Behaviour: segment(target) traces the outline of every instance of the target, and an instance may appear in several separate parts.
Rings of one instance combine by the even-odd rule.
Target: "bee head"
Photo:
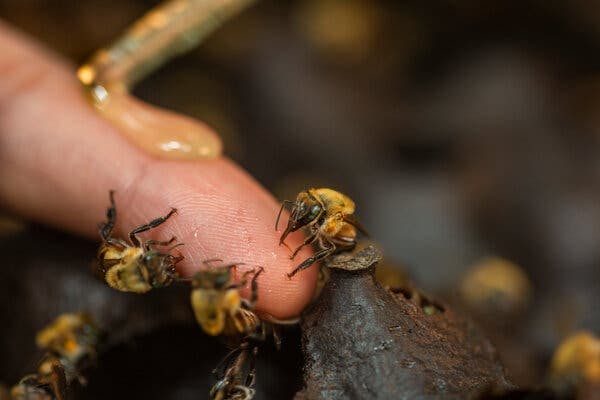
[[[183,257],[177,257],[170,254],[166,254],[155,250],[150,250],[143,254],[143,261],[147,267],[151,270],[169,270],[174,268],[176,263],[180,261]]]
[[[308,191],[304,191],[299,193],[292,208],[288,224],[280,239],[280,243],[283,243],[288,234],[312,223],[320,217],[324,211],[322,203]]]

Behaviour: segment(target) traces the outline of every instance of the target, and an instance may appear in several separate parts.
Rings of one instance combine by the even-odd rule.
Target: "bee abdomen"
[[[109,286],[117,290],[126,292],[145,293],[152,289],[152,286],[144,280],[142,275],[140,274],[136,265],[120,263],[111,267],[106,271],[105,278],[106,281]]]

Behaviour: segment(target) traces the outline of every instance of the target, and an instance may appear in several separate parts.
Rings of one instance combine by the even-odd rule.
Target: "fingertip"
[[[213,258],[264,266],[265,271],[259,280],[259,296],[257,308],[281,319],[297,316],[311,299],[317,279],[317,266],[312,266],[290,278],[286,275],[311,254],[308,247],[290,261],[288,251],[279,244],[279,233],[273,228],[280,208],[275,199],[248,174],[232,162],[222,158],[205,161],[188,162],[161,160],[150,156],[133,145],[86,103],[70,69],[54,56],[47,54],[31,41],[10,33],[0,22],[0,48],[8,53],[2,56],[12,64],[29,67],[16,69],[16,75],[3,80],[11,84],[0,88],[0,100],[10,98],[10,102],[4,102],[0,120],[2,143],[0,154],[0,201],[5,207],[30,218],[75,232],[97,237],[97,224],[105,219],[113,191],[118,214],[115,234],[125,237],[132,229],[167,213],[170,209],[178,214],[159,227],[140,236],[159,240],[175,236],[186,245],[178,249],[184,257],[179,269],[184,276],[190,276],[202,267],[202,260]],[[289,245],[299,246],[304,236],[298,232],[289,236]]]
[[[265,269],[258,279],[258,301],[255,307],[280,319],[285,319],[298,316],[312,298],[317,278],[317,266],[312,266],[290,278],[286,275],[304,260],[312,255],[308,247],[299,252],[292,261],[289,257],[290,253],[283,245],[279,245],[280,232],[275,231],[274,222],[280,207],[273,197],[246,173],[229,160],[222,159],[204,162],[189,163],[154,161],[146,166],[144,173],[128,187],[118,192],[117,205],[121,218],[117,223],[119,233],[123,235],[136,226],[148,221],[172,208],[176,208],[178,213],[147,236],[158,239],[175,236],[185,245],[178,249],[185,258],[177,266],[182,276],[189,277],[202,268],[207,259],[222,259],[224,264],[240,262],[239,273],[261,266]],[[304,238],[302,232],[296,232],[287,238],[292,247],[298,247]],[[248,298],[250,293],[248,288],[244,293]]]
[[[264,292],[257,302],[257,309],[268,313],[274,317],[283,320],[298,317],[310,302],[313,296],[318,275],[318,266],[314,265],[306,269],[301,271],[293,277],[288,276],[289,272],[300,262],[305,259],[300,256],[308,257],[312,254],[308,252],[301,252],[293,261],[286,257],[280,261],[282,261],[279,268],[273,268],[272,272],[267,276],[265,276],[264,282],[266,287]]]

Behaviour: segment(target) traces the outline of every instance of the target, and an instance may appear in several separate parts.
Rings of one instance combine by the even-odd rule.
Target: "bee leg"
[[[67,384],[64,367],[58,359],[51,357],[41,363],[39,369],[42,371],[38,371],[39,379],[40,383],[44,384],[44,386],[47,386],[56,400],[66,400],[66,392]]]
[[[260,329],[255,329],[255,330],[248,333],[246,338],[248,339],[252,339],[253,341],[264,342],[266,338],[267,334],[267,330],[265,322],[261,322],[260,325]]]
[[[280,244],[280,245],[282,244],[287,248],[290,253],[292,253],[294,250],[284,241],[283,240]]]
[[[280,210],[277,217],[275,226],[275,230],[278,231],[278,225],[281,215],[286,204],[294,204],[294,202],[289,200],[283,200]]]
[[[248,360],[248,349],[249,343],[245,340],[238,348],[233,350],[222,360],[220,364],[213,372],[222,371],[216,376],[220,377],[219,381],[213,386],[210,393],[212,398],[217,399],[221,398],[226,399],[231,393],[231,389],[237,388],[241,383],[240,381],[246,364]]]
[[[252,388],[244,386],[238,385],[234,387],[237,391],[235,394],[235,397],[231,397],[232,399],[234,398],[237,400],[249,400],[253,399],[255,394],[255,390]]]
[[[241,278],[239,282],[228,286],[227,289],[233,289],[242,287],[246,285],[248,280],[248,276],[252,274],[255,274],[255,270],[251,269],[243,273]]]
[[[264,267],[259,267],[259,270],[256,272],[254,274],[251,281],[251,296],[250,301],[251,305],[254,305],[258,298],[258,286],[257,279],[260,274],[264,271]]]
[[[281,349],[282,339],[281,333],[279,327],[275,326],[276,325],[268,324],[270,325],[274,343],[276,349],[279,350]]]
[[[180,243],[182,242],[178,243],[172,246],[167,249],[166,248],[166,253],[169,253],[176,248],[182,246],[184,246],[184,243]],[[183,260],[183,257],[182,258]]]
[[[301,270],[303,270],[309,267],[314,263],[324,259],[329,256],[335,252],[336,248],[335,244],[330,242],[330,247],[321,250],[316,253],[311,257],[307,259],[299,265],[291,272],[287,274],[290,279],[292,277]]]
[[[184,259],[186,258],[180,254],[177,256],[173,256],[173,264],[177,264],[178,263]]]
[[[213,386],[210,391],[210,398],[216,400],[221,400],[225,399],[225,394],[226,396],[225,390],[228,386],[229,385],[229,381],[227,377],[225,377],[221,379],[214,385]]]
[[[107,210],[106,215],[107,221],[100,224],[99,228],[99,232],[101,237],[106,243],[113,244],[121,245],[121,243],[115,242],[111,237],[112,232],[114,228],[116,220],[116,208],[114,198],[114,190],[109,191],[110,205]]]
[[[159,217],[151,221],[147,224],[138,227],[133,230],[129,233],[130,240],[135,246],[139,246],[140,242],[136,235],[140,233],[151,229],[157,227],[165,222],[165,221],[178,211],[173,207],[168,214],[163,217]]]
[[[251,386],[254,382],[256,357],[258,353],[258,347],[254,346],[251,351],[248,347],[249,343],[245,341],[245,346],[233,363],[233,364],[228,373],[231,377],[230,381],[237,386]]]
[[[243,400],[249,400],[253,398],[255,394],[255,391],[253,387],[255,383],[256,369],[256,361],[258,353],[258,347],[254,346],[251,352],[249,350],[245,350],[236,361],[237,366],[236,375],[232,381],[233,386],[231,392],[232,398]]]
[[[150,250],[150,246],[165,246],[169,245],[175,241],[177,237],[173,236],[172,238],[167,241],[148,240],[143,244],[145,251],[149,251]]]
[[[219,377],[223,377],[226,373],[229,366],[233,364],[233,359],[239,355],[242,351],[244,351],[247,346],[246,341],[238,347],[230,351],[219,363],[213,370],[212,373]]]
[[[315,231],[315,232],[307,237],[300,246],[297,247],[292,253],[289,259],[293,259],[302,248],[315,242],[315,241],[318,237],[318,231]]]
[[[64,371],[63,374],[61,378],[57,378],[57,379],[50,382],[50,386],[52,389],[52,391],[56,400],[66,400],[66,390],[67,384],[64,375]]]
[[[256,372],[256,361],[258,353],[258,348],[259,347],[255,346],[252,351],[248,372],[244,385],[248,388],[254,387]]]
[[[248,280],[248,276],[253,274],[254,275],[251,281],[252,293],[252,298],[249,305],[256,300],[255,296],[258,290],[256,280],[259,275],[264,271],[264,267],[259,267],[257,271],[256,269],[249,270],[243,273],[241,278],[239,282],[234,284],[228,285],[224,290],[235,289],[240,288],[246,285]],[[235,263],[237,264],[232,264],[225,267],[234,267],[238,265],[244,265],[239,263]]]

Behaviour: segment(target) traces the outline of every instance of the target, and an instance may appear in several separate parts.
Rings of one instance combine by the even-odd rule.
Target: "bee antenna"
[[[166,252],[168,253],[172,251],[172,250],[176,248],[184,245],[184,243],[178,243],[172,246],[173,247],[168,248]]]
[[[278,231],[278,224],[283,210],[286,204],[293,204],[294,202],[290,200],[283,200],[277,217],[275,227],[276,231]]]
[[[100,224],[99,227],[99,232],[104,242],[109,243],[110,241],[110,236],[114,228],[117,214],[115,205],[114,196],[115,191],[110,189],[109,193],[110,205],[106,212],[107,221]]]
[[[204,265],[209,268],[213,268],[212,267],[210,264],[214,262],[223,262],[223,260],[219,258],[213,258],[211,259],[207,259],[203,261],[202,260],[203,265]]]

